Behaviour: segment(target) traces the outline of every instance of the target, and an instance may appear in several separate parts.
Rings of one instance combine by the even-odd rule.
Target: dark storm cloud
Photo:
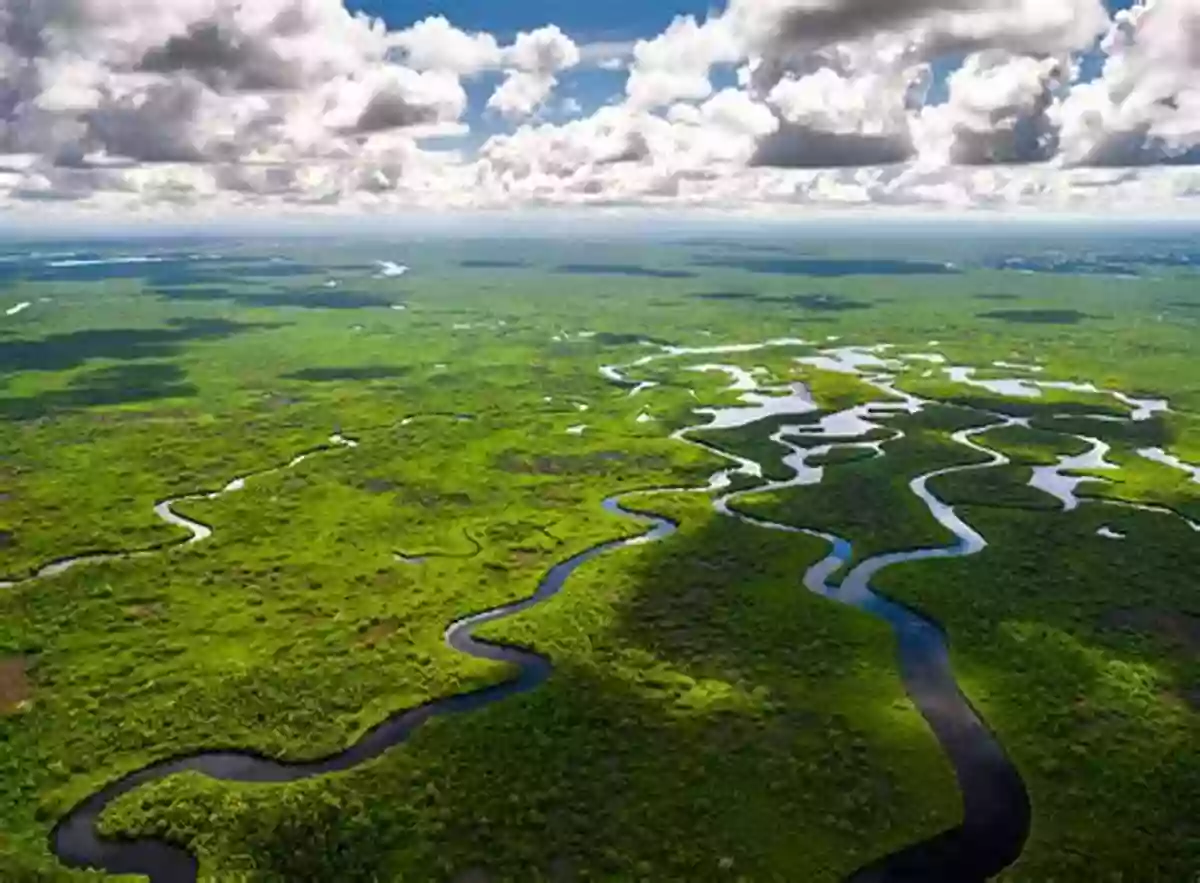
[[[239,90],[272,90],[295,89],[303,85],[303,71],[299,65],[283,58],[273,49],[269,41],[241,33],[219,22],[211,20],[192,24],[184,34],[173,36],[163,45],[147,52],[138,66],[141,71],[164,74],[189,72],[213,88]]]
[[[885,135],[872,135],[853,133],[836,133],[784,122],[777,131],[764,137],[758,144],[751,161],[751,165],[783,168],[827,168],[888,165],[905,161],[913,155],[913,144],[907,134]]]
[[[978,0],[839,0],[823,5],[807,4],[787,10],[780,16],[772,33],[779,42],[823,44],[853,39],[887,29],[903,26],[919,18],[936,13],[970,11],[984,5]]]
[[[374,95],[367,104],[353,128],[355,132],[364,134],[434,123],[439,119],[439,113],[437,108],[427,105],[414,104],[397,91],[385,90]]]

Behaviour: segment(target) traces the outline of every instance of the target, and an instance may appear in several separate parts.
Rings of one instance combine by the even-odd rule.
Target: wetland
[[[1200,303],[1191,268],[1123,258],[1153,285],[1111,275],[959,255],[871,255],[791,242],[518,242],[313,244],[204,243],[156,253],[151,243],[80,244],[76,257],[11,261],[0,286],[0,732],[0,875],[5,879],[298,880],[487,880],[1136,881],[1178,883],[1200,868],[1200,658],[1195,651],[1200,565],[1200,383],[1195,312],[1160,305]],[[380,253],[403,262],[404,273],[379,273]],[[999,291],[1006,307],[979,315]]]

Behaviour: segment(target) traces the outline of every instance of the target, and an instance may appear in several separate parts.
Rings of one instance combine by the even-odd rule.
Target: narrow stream
[[[953,441],[989,458],[984,462],[932,471],[911,481],[910,489],[957,541],[952,545],[879,555],[855,565],[839,583],[833,579],[853,561],[851,543],[819,531],[756,519],[733,507],[739,497],[821,481],[820,468],[807,466],[806,458],[841,447],[870,447],[878,456],[903,433],[880,422],[897,413],[918,411],[925,403],[890,386],[890,376],[865,376],[888,398],[807,424],[782,427],[773,437],[795,475],[790,479],[720,496],[713,501],[716,512],[762,528],[814,535],[830,544],[831,552],[805,572],[802,583],[814,593],[872,614],[888,623],[896,636],[900,671],[905,687],[955,769],[963,803],[963,821],[958,826],[884,857],[849,876],[849,883],[982,883],[1018,859],[1029,831],[1030,803],[1019,773],[958,687],[950,665],[945,635],[931,620],[876,593],[870,583],[883,569],[909,561],[974,555],[987,546],[986,540],[927,488],[933,477],[1006,465],[1008,458],[977,443],[974,436],[1021,420],[991,415],[988,424],[954,433]],[[528,650],[490,642],[475,636],[476,628],[524,612],[558,593],[578,568],[604,553],[660,540],[675,532],[676,524],[664,517],[624,506],[616,496],[604,501],[605,510],[649,525],[641,536],[602,543],[551,567],[528,598],[456,620],[445,631],[446,644],[464,654],[514,667],[514,675],[503,682],[397,712],[342,751],[321,760],[292,764],[241,750],[207,751],[158,762],[113,781],[81,802],[57,823],[50,836],[52,849],[65,865],[123,874],[142,874],[159,883],[196,880],[197,861],[188,851],[160,840],[118,841],[99,837],[96,821],[115,798],[178,772],[194,771],[224,782],[288,782],[348,770],[380,756],[435,716],[469,712],[541,686],[552,674],[551,660]],[[790,387],[784,397],[765,397],[745,388],[744,407],[700,409],[707,422],[677,431],[671,437],[721,456],[735,465],[714,474],[704,488],[656,489],[636,493],[690,492],[719,493],[731,487],[734,474],[762,479],[763,465],[689,436],[696,430],[746,425],[768,413],[805,415],[817,409],[803,387]],[[161,519],[189,530],[191,544],[211,536],[212,529],[177,514],[171,507],[185,500],[219,496],[243,488],[246,479],[236,479],[219,492],[167,500],[154,508]],[[629,368],[672,356],[739,352],[803,342],[786,339],[762,344],[690,349],[674,348],[638,360]],[[877,367],[878,359],[851,348],[827,351],[822,357],[833,367]],[[82,557],[46,566],[35,578],[52,575],[77,564],[152,553],[145,551]],[[652,388],[653,382],[633,380],[618,366],[603,366],[604,377],[634,392]],[[357,444],[337,434],[325,445],[268,472],[291,467],[317,452]],[[893,437],[882,442],[862,442],[863,435],[880,428],[891,430]],[[789,437],[816,439],[821,447],[802,447]],[[748,375],[734,375],[735,382],[746,388]]]
[[[806,457],[838,448],[862,446],[852,440],[805,449],[787,440],[789,435],[820,439],[825,428],[856,422],[857,434],[864,435],[879,427],[867,418],[886,416],[893,401],[861,406],[823,420],[818,426],[784,427],[771,438],[791,452],[781,459],[795,471],[792,478],[725,495],[713,501],[717,512],[760,528],[812,535],[830,544],[830,554],[807,570],[802,582],[812,592],[879,617],[891,627],[896,638],[900,672],[906,691],[925,719],[954,768],[963,803],[963,821],[958,826],[886,856],[850,875],[847,883],[982,883],[1016,861],[1023,849],[1031,822],[1030,802],[1021,775],[956,684],[944,634],[933,622],[875,592],[870,581],[886,568],[909,561],[970,556],[984,550],[987,541],[927,488],[935,477],[1007,465],[1010,459],[975,442],[973,437],[987,431],[1021,424],[1020,418],[990,419],[986,424],[953,434],[953,441],[987,456],[989,461],[932,471],[914,479],[909,486],[938,522],[956,537],[955,545],[879,555],[857,564],[838,585],[830,580],[853,559],[852,543],[827,533],[759,519],[736,510],[735,503],[740,497],[774,492],[820,481],[820,473],[805,464]],[[711,451],[712,447],[688,438],[686,429],[676,436]],[[910,410],[925,403],[906,397]],[[904,436],[899,429],[893,435],[883,446]],[[891,387],[880,383],[881,391],[892,392]],[[709,484],[728,486],[719,479]]]
[[[569,577],[582,565],[611,550],[659,540],[676,531],[676,525],[666,518],[625,508],[616,497],[604,501],[606,511],[650,524],[650,529],[640,537],[610,541],[590,548],[550,568],[532,595],[522,600],[457,620],[444,633],[449,647],[474,657],[515,667],[516,677],[470,692],[439,698],[392,715],[348,748],[322,760],[291,764],[246,751],[205,751],[156,763],[122,777],[81,802],[57,823],[50,836],[53,851],[63,863],[71,867],[98,869],[114,874],[139,874],[149,877],[152,883],[185,883],[197,879],[198,861],[186,850],[160,840],[108,840],[97,833],[98,818],[114,800],[135,789],[177,773],[193,771],[224,782],[283,783],[349,770],[376,758],[402,742],[427,721],[436,716],[470,712],[515,695],[535,689],[549,678],[553,667],[547,658],[520,648],[492,643],[473,636],[478,627],[525,611],[560,592]]]
[[[36,569],[32,575],[22,578],[0,580],[0,589],[9,589],[24,583],[58,576],[77,567],[109,561],[136,559],[177,547],[203,542],[212,536],[213,528],[177,513],[174,508],[180,504],[193,501],[218,499],[228,494],[243,490],[248,481],[294,468],[315,455],[342,449],[357,448],[357,441],[335,432],[326,444],[311,448],[290,459],[287,463],[237,477],[227,482],[222,489],[212,492],[197,492],[160,501],[153,508],[154,514],[165,523],[188,530],[190,537],[141,549],[127,551],[87,553],[55,560]]]
[[[884,857],[851,876],[850,883],[982,883],[1018,860],[1028,836],[1031,818],[1030,800],[1019,772],[955,682],[945,636],[939,627],[912,610],[874,592],[870,581],[887,567],[911,561],[971,556],[982,551],[988,542],[927,488],[934,477],[1008,465],[1009,458],[975,444],[972,437],[988,430],[1016,424],[1012,419],[999,426],[993,423],[953,434],[954,441],[990,456],[990,461],[934,471],[912,480],[910,487],[940,524],[956,536],[957,542],[951,546],[880,555],[856,565],[837,588],[826,590],[829,597],[880,617],[892,627],[897,643],[901,677],[912,700],[926,720],[954,768],[963,803],[963,821],[953,829]]]

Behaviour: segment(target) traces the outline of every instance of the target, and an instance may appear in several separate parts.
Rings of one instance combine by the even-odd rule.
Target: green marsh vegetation
[[[248,848],[269,879],[284,879],[301,868],[341,869],[354,879],[400,875],[451,877],[479,866],[500,879],[551,877],[558,866],[590,878],[769,879],[795,868],[809,879],[837,879],[877,853],[948,825],[954,814],[952,780],[888,664],[887,630],[809,595],[798,582],[805,568],[824,552],[817,543],[707,521],[703,500],[633,497],[631,503],[660,509],[687,525],[674,543],[613,554],[579,574],[576,586],[524,617],[488,630],[483,636],[537,647],[562,662],[545,688],[465,718],[434,722],[375,765],[325,783],[315,804],[311,782],[283,789],[228,788],[185,776],[126,799],[111,815],[115,828],[169,833],[222,831],[220,843],[194,841],[218,867],[239,871]],[[361,808],[361,833],[333,821],[351,807]],[[796,818],[802,818],[806,838],[796,838]],[[878,835],[870,844],[860,836],[864,828]],[[368,843],[367,831],[388,832]],[[268,832],[283,824],[277,842]]]
[[[1166,881],[1188,878],[1198,860],[1195,822],[1200,779],[1197,630],[1200,614],[1195,602],[1196,534],[1175,518],[1092,505],[1067,514],[965,506],[960,510],[993,544],[978,557],[948,562],[944,571],[927,562],[889,571],[878,580],[883,590],[930,613],[947,628],[958,678],[1022,771],[1033,801],[1033,829],[1023,858],[1001,878],[1013,881],[1123,879]],[[1126,537],[1118,542],[1096,534],[1104,525]]]
[[[759,518],[827,531],[853,542],[856,560],[864,560],[877,554],[951,543],[954,537],[933,519],[925,505],[910,492],[909,485],[914,478],[932,470],[975,462],[986,462],[988,458],[951,441],[950,433],[993,422],[993,417],[966,409],[934,405],[919,413],[888,418],[886,425],[904,433],[903,437],[884,443],[885,456],[864,458],[857,450],[850,454],[839,452],[821,484],[741,497],[734,506],[737,510]]]
[[[941,352],[952,364],[1041,363],[1045,376],[1171,399],[1174,412],[1137,425],[1085,419],[1079,413],[1129,413],[1111,399],[1054,390],[1038,400],[1009,399],[946,381],[937,364],[908,362],[898,386],[944,403],[882,422],[905,433],[876,458],[835,449],[821,485],[739,499],[736,507],[757,516],[832,531],[854,542],[856,556],[951,542],[907,485],[930,469],[985,460],[948,436],[997,421],[984,410],[1033,416],[1033,429],[991,429],[976,440],[1013,458],[1012,467],[955,474],[930,484],[992,543],[978,558],[902,565],[880,576],[879,586],[945,626],[960,683],[1018,764],[1034,800],[1034,835],[1006,881],[1180,881],[1197,867],[1200,721],[1196,643],[1197,535],[1173,517],[1091,503],[1070,514],[1027,485],[1030,469],[1085,450],[1072,433],[1111,443],[1109,483],[1084,485],[1080,494],[1147,501],[1197,516],[1200,484],[1136,454],[1151,445],[1200,463],[1200,380],[1194,373],[1196,323],[1194,278],[1165,275],[1156,282],[976,271],[956,275],[811,277],[692,265],[693,248],[596,247],[550,257],[541,243],[427,245],[411,276],[378,279],[372,261],[404,251],[307,247],[289,276],[251,260],[178,278],[12,283],[3,297],[38,305],[0,327],[0,580],[70,554],[165,546],[157,555],[92,565],[0,592],[0,876],[15,880],[96,878],[58,866],[45,839],[57,818],[103,783],[157,759],[206,748],[242,747],[293,760],[332,754],[396,710],[508,677],[511,671],[448,650],[441,637],[450,620],[531,594],[547,568],[580,550],[643,529],[600,509],[604,497],[654,487],[699,487],[725,462],[668,435],[699,420],[693,407],[738,405],[726,374],[686,370],[704,362],[763,369],[762,386],[806,382],[819,411],[695,437],[764,463],[766,477],[788,477],[772,432],[881,397],[857,378],[795,364],[821,347],[894,343],[893,353]],[[493,879],[839,880],[865,862],[954,824],[960,809],[950,768],[898,681],[890,632],[875,620],[807,593],[800,578],[827,550],[822,543],[717,518],[700,495],[632,495],[628,504],[677,519],[681,531],[658,544],[616,550],[584,566],[554,600],[480,633],[549,655],[556,671],[544,687],[470,715],[436,720],[375,762],[351,772],[284,786],[236,786],[180,775],[130,793],[103,817],[110,834],[162,836],[196,850],[206,879],[453,879],[477,869]],[[178,504],[178,512],[217,529],[203,544],[154,516],[154,504],[287,463],[340,431],[359,443],[250,480],[242,491]],[[654,341],[697,347],[798,337],[814,345],[667,358],[628,371],[662,385],[631,396],[597,372],[660,351]],[[994,311],[1079,315],[1069,323],[982,318]],[[597,261],[620,266],[620,274],[583,272]]]

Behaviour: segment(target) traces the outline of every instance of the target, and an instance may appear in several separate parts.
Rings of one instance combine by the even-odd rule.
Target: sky
[[[420,215],[425,212],[656,211],[797,220],[833,212],[1105,216],[1113,210],[1150,217],[1200,217],[1200,0],[720,0],[606,0],[594,4],[554,0],[0,0],[0,220],[168,218],[198,222],[232,217]]]
[[[521,30],[532,30],[548,23],[554,23],[578,41],[629,40],[652,37],[664,31],[675,17],[688,14],[702,18],[712,9],[724,5],[696,0],[606,0],[602,2],[577,2],[573,0],[511,0],[505,3],[494,0],[455,0],[451,3],[435,0],[357,0],[346,5],[353,10],[380,16],[394,27],[401,28],[429,16],[446,15],[464,30],[480,30],[511,37]]]

